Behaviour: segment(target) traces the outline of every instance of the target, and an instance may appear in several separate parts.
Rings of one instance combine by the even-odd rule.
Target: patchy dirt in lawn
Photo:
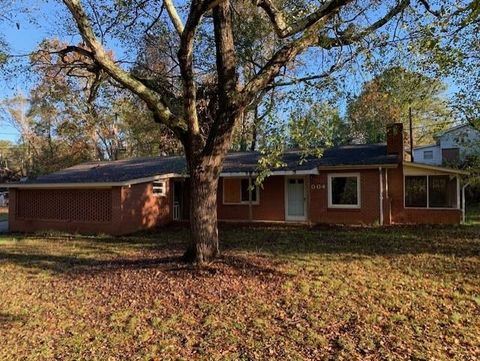
[[[0,239],[0,360],[179,360],[299,360],[344,359],[348,360],[407,359],[442,359],[475,360],[480,358],[480,244],[479,229],[396,229],[393,235],[378,229],[320,229],[225,228],[222,233],[225,251],[221,259],[202,270],[178,262],[187,231],[176,229],[167,230],[158,235],[150,234],[117,239],[54,236]]]

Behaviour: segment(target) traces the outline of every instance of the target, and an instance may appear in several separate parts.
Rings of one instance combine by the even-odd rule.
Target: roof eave
[[[413,148],[414,152],[415,150],[419,150],[432,147],[439,147],[439,145],[437,144],[429,144],[431,145],[426,145],[415,147]]]
[[[404,165],[409,166],[415,168],[438,171],[448,173],[464,175],[469,175],[470,173],[469,172],[457,169],[445,167],[430,165],[419,163],[413,163],[405,160]]]
[[[398,167],[398,163],[390,163],[388,164],[380,164],[358,165],[341,165],[323,166],[319,166],[318,169],[321,170],[335,170],[344,169],[348,170],[355,169],[368,169],[389,168],[396,168]]]
[[[318,170],[316,167],[311,169],[305,170],[286,170],[270,171],[269,176],[292,175],[318,175]],[[253,176],[258,175],[258,172],[254,171],[246,171],[242,172],[222,172],[219,177],[238,177]]]
[[[123,186],[128,185],[122,182],[96,182],[82,183],[76,182],[78,183],[8,183],[0,184],[0,188],[1,187],[12,189],[53,189],[51,188],[60,189],[73,189],[71,188],[80,189],[108,189],[117,186]]]
[[[119,182],[83,182],[45,183],[8,183],[0,184],[0,187],[15,189],[88,189],[105,189],[115,187],[122,187],[145,183],[168,178],[189,178],[188,174],[170,173],[155,176],[140,178]],[[381,164],[359,165],[346,165],[324,166],[319,166],[311,169],[303,170],[286,170],[272,171],[268,176],[313,175],[318,175],[320,170],[333,170],[346,169],[344,170],[359,169],[394,168],[398,167],[397,163],[393,164]],[[221,172],[220,177],[246,177],[259,175],[256,171],[245,171],[243,172]]]
[[[141,178],[118,182],[85,182],[41,183],[8,183],[0,184],[0,187],[11,188],[36,189],[71,189],[75,188],[80,189],[96,189],[129,186],[137,184],[151,182],[151,181],[160,180],[168,178],[176,178],[185,177],[185,175],[174,173]]]

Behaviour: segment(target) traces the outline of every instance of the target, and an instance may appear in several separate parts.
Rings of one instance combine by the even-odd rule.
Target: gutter
[[[318,175],[319,173],[318,168],[314,168],[309,170],[287,171],[273,171],[268,175],[270,176],[287,175]],[[247,172],[222,172],[219,177],[249,177],[254,176],[258,174],[258,172],[249,172],[245,171]]]
[[[327,166],[319,166],[318,169],[321,170],[339,170],[343,169],[347,170],[366,169],[375,169],[381,167],[386,169],[390,168],[391,169],[397,168],[399,164],[397,163],[393,163],[395,164],[382,164],[360,165],[349,165]]]
[[[143,183],[170,178],[184,178],[185,175],[173,173],[155,176],[154,176],[119,182],[79,182],[57,183],[8,183],[0,184],[0,187],[16,189],[14,188],[23,189],[69,189],[73,188],[82,189],[103,189],[115,187],[131,186],[132,185]]]

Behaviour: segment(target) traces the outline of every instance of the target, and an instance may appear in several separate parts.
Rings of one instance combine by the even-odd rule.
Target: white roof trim
[[[149,182],[153,181],[160,180],[167,178],[184,178],[189,177],[189,176],[185,174],[171,173],[167,173],[169,174],[164,174],[153,176],[135,179],[130,180],[123,183],[126,183],[122,185],[131,185]]]
[[[379,167],[384,168],[396,168],[398,167],[398,163],[394,163],[396,164],[381,164],[361,165],[348,165],[328,166],[319,166],[318,169],[323,170],[340,170],[344,169],[346,170],[359,169],[378,169]]]
[[[127,185],[119,182],[115,183],[107,183],[93,182],[91,183],[38,183],[39,184],[31,183],[8,183],[0,184],[0,187],[16,189],[63,189],[67,188],[88,189],[104,189],[111,188],[115,186]]]
[[[442,172],[454,174],[469,175],[469,172],[464,171],[457,169],[450,168],[437,166],[430,165],[419,163],[406,162],[408,161],[404,162],[404,166],[422,169],[439,171]]]
[[[309,170],[287,171],[273,171],[268,175],[270,176],[287,175],[318,175],[319,173],[317,168],[314,168]],[[219,175],[222,177],[243,177],[254,176],[258,174],[258,172],[223,172]]]
[[[79,182],[57,183],[8,183],[0,184],[0,187],[9,188],[47,189],[72,188],[84,189],[99,188],[110,188],[115,187],[130,186],[136,184],[145,183],[157,180],[168,178],[185,177],[184,175],[173,173],[141,178],[120,182]]]
[[[62,189],[67,188],[72,189],[76,188],[80,189],[105,188],[128,186],[169,178],[189,178],[187,174],[168,173],[154,176],[141,178],[120,182],[89,182],[83,183],[79,182],[57,183],[8,183],[0,184],[0,187],[16,189],[14,188],[25,189]],[[318,169],[316,168],[310,170],[290,171],[274,171],[269,175],[318,175]],[[256,175],[256,172],[224,172],[219,175],[222,177],[246,177]]]

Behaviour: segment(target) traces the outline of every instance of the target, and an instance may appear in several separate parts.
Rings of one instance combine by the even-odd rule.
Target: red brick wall
[[[263,187],[259,191],[260,194],[259,199],[260,201],[258,205],[252,205],[252,211],[253,219],[259,221],[285,221],[285,215],[284,176],[273,176],[267,178],[264,182]],[[223,204],[223,179],[220,178],[218,187],[217,210],[218,220],[249,220],[249,208],[248,204],[234,205],[227,205]]]
[[[450,210],[446,209],[414,209],[404,208],[404,192],[403,167],[388,170],[389,193],[389,202],[391,218],[391,223],[398,224],[406,223],[425,224],[457,224],[461,222],[462,213],[461,210],[455,209]]]
[[[405,137],[403,129],[403,123],[396,123],[387,125],[387,136],[386,134],[387,142],[387,154],[397,154],[403,161],[404,145],[404,137]]]
[[[23,219],[56,220],[61,220],[81,222],[98,222],[105,223],[111,222],[112,218],[112,194],[110,189],[101,189],[93,190],[89,189],[71,190],[62,189],[54,190],[39,189],[35,190],[23,190],[17,193],[16,203],[17,201],[16,217]]]
[[[122,234],[133,232],[140,229],[146,229],[165,224],[171,221],[172,217],[171,210],[171,181],[167,181],[166,196],[158,197],[153,194],[152,183],[144,183],[133,185],[130,187],[123,187],[121,191],[121,198],[122,202],[121,213],[121,223],[119,226]]]
[[[310,219],[312,223],[344,224],[372,224],[379,221],[379,171],[375,169],[374,170],[328,171],[323,171],[319,176],[311,176],[310,181],[310,197],[309,201],[310,215]],[[360,173],[361,208],[357,209],[350,209],[328,208],[328,173]]]
[[[106,189],[44,189],[40,190],[10,189],[9,216],[9,231],[28,232],[47,230],[55,230],[72,233],[104,233],[116,235],[125,234],[167,223],[171,221],[170,205],[171,201],[170,186],[166,186],[166,197],[157,197],[153,195],[151,183],[144,183],[126,187],[117,187]]]
[[[73,233],[77,232],[84,233],[115,233],[116,220],[119,215],[117,209],[120,202],[120,192],[113,189],[22,189],[11,189],[9,207],[9,231],[30,232],[45,230],[55,230]]]

